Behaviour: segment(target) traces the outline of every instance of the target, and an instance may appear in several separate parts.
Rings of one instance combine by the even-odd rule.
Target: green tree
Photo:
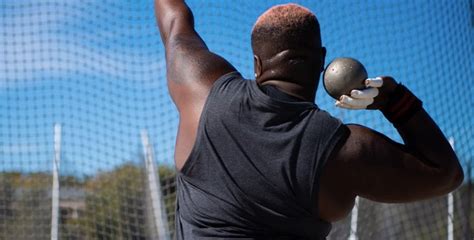
[[[164,203],[166,211],[168,218],[168,222],[169,232],[171,233],[171,237],[174,238],[174,234],[175,224],[174,226],[175,218],[176,196],[176,182],[175,180],[176,174],[174,166],[164,165],[160,165],[158,169],[158,173],[160,177],[160,181]]]
[[[145,200],[146,195],[144,187],[145,183],[143,175],[143,170],[133,165],[124,165],[111,172],[101,174],[86,183],[86,191],[87,191],[85,215],[81,221],[87,233],[87,237],[91,239],[146,239],[147,233],[145,212],[147,212]]]
[[[43,173],[38,173],[23,175],[19,173],[3,173],[0,178],[0,182],[1,188],[0,193],[2,201],[1,206],[3,213],[0,217],[0,239],[46,239],[50,237],[51,209],[51,194],[50,190],[51,182],[51,175]]]
[[[21,177],[21,174],[16,172],[9,173],[1,173],[0,176],[0,239],[8,239],[8,237],[12,236],[12,222],[15,220],[14,215],[14,205],[13,207],[15,201],[14,196],[15,190]]]

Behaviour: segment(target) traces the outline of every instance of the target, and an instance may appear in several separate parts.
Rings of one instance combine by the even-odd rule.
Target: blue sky
[[[0,0],[0,171],[51,171],[53,154],[53,125],[61,122],[63,130],[61,173],[81,175],[104,171],[129,161],[138,162],[141,153],[140,130],[147,129],[154,147],[157,162],[171,165],[177,124],[177,112],[168,95],[165,78],[165,65],[163,48],[155,22],[152,1],[42,0]],[[464,165],[473,157],[473,98],[471,94],[474,73],[473,52],[474,34],[468,0],[443,1],[411,0],[391,1],[387,0],[343,1],[294,1],[312,9],[321,21],[323,43],[328,49],[327,61],[339,56],[349,56],[359,59],[366,67],[370,76],[391,75],[406,85],[422,99],[426,108],[447,136],[454,137],[456,150]],[[197,29],[212,50],[228,59],[246,77],[253,77],[253,67],[250,43],[250,31],[255,20],[267,7],[287,1],[270,1],[193,0],[188,2],[195,15]],[[337,110],[320,84],[316,102],[324,109],[347,122],[361,123],[399,140],[395,130],[386,122],[378,112]]]

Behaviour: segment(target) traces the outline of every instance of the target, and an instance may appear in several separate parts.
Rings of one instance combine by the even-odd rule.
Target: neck
[[[277,87],[280,91],[284,92],[289,95],[293,96],[299,99],[309,102],[314,102],[315,100],[316,86],[304,86],[291,81],[286,80],[270,79],[263,81],[259,81],[260,79],[257,80],[258,84],[263,86],[265,85],[271,85]]]
[[[259,85],[272,85],[276,87],[280,90],[288,94],[296,97],[305,101],[314,102],[316,90],[320,73],[315,67],[320,65],[308,51],[289,49],[280,52],[271,57],[264,60],[259,60],[259,64],[260,74],[256,80]]]

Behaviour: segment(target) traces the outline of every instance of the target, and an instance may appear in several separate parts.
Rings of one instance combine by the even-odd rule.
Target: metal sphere
[[[368,76],[367,72],[365,68],[360,62],[355,59],[351,58],[336,58],[327,66],[323,74],[323,83],[324,87],[330,96],[338,100],[341,95],[350,95],[351,90],[356,89],[361,89],[365,88],[365,83],[364,83]]]

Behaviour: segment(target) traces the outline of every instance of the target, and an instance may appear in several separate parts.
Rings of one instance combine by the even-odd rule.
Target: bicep
[[[235,71],[234,67],[223,58],[216,54],[210,51],[204,42],[194,28],[194,18],[192,13],[188,6],[182,1],[175,1],[155,0],[155,10],[160,32],[165,48],[166,53],[167,77],[169,90],[172,97],[180,112],[184,109],[192,102],[194,105],[202,103],[214,81],[221,76],[228,72]]]
[[[402,145],[395,142],[383,135],[366,127],[354,125],[349,125],[350,134],[346,141],[340,150],[336,155],[336,159],[341,168],[345,170],[348,178],[347,181],[354,194],[376,201],[383,202],[407,202],[429,198],[445,194],[450,190],[443,188],[445,179],[442,171],[426,161],[418,157],[407,149]]]

